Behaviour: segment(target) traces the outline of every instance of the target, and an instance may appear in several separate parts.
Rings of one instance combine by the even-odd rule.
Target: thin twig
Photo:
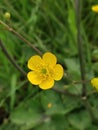
[[[0,24],[2,24],[7,30],[11,32],[23,41],[31,47],[40,55],[42,55],[41,51],[37,48],[30,42],[21,35],[8,25],[2,21],[0,19]]]
[[[26,73],[16,62],[10,55],[7,50],[3,44],[1,40],[0,41],[0,45],[2,49],[2,50],[6,56],[16,69],[20,71],[25,77],[26,75]]]
[[[81,30],[80,26],[81,18],[81,5],[80,1],[82,0],[77,0],[75,1],[76,7],[76,16],[77,30],[77,40],[79,55],[80,64],[81,74],[81,79],[82,81],[86,81],[85,72],[85,65],[84,56],[83,53],[84,55],[83,50],[83,45],[81,37],[81,31],[79,30]],[[92,109],[92,107],[88,100],[87,95],[86,87],[86,83],[84,82],[82,82],[82,99],[85,106],[88,111],[91,118],[93,122],[96,122],[94,123],[98,122],[98,118],[97,120]]]
[[[81,18],[81,11],[80,0],[76,0],[76,16],[77,30],[77,41],[78,47],[79,57],[80,63],[81,75],[81,79],[84,81],[86,81],[85,72],[85,65],[84,56],[83,53],[84,55],[83,49],[83,45],[81,37],[81,31],[79,30],[81,30],[80,26]],[[83,85],[82,90],[82,96],[85,96],[86,94],[86,86],[85,82],[82,82],[82,87]]]
[[[98,94],[98,91],[94,90],[92,91],[88,93],[87,92],[87,96],[89,96],[93,94]]]
[[[89,102],[87,97],[83,97],[82,100],[85,106],[88,111],[92,121],[95,125],[98,125],[98,117],[97,119],[93,111],[90,103]]]
[[[59,93],[72,97],[76,97],[80,98],[81,96],[78,94],[74,94],[67,91],[58,89],[57,88],[53,88],[51,89]]]
[[[81,84],[85,82],[85,84],[89,83],[90,81],[91,80],[87,80],[85,81],[81,80],[79,81],[72,81],[72,84]]]

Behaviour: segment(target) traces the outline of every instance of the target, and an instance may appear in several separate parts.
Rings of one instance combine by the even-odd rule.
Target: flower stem
[[[61,90],[54,87],[54,88],[51,89],[55,91],[55,92],[63,94],[68,96],[73,97],[81,98],[82,97],[78,94],[74,94],[67,91]]]
[[[15,68],[21,72],[25,77],[26,75],[26,73],[16,62],[10,55],[7,50],[3,44],[1,40],[0,41],[0,45],[2,49],[2,50],[6,56],[13,65],[14,67],[15,65]]]
[[[84,56],[83,53],[84,55],[83,50],[83,45],[81,35],[81,30],[80,32],[81,28],[80,29],[81,23],[80,25],[81,21],[81,5],[80,1],[82,0],[75,0],[76,10],[76,17],[77,31],[77,42],[79,55],[80,65],[81,75],[81,79],[82,81],[86,81],[85,70],[85,63]],[[98,120],[96,118],[92,109],[92,107],[88,100],[87,95],[86,86],[86,82],[82,82],[82,99],[85,106],[88,111],[91,118],[93,122],[96,122],[94,123],[98,122]]]
[[[83,81],[87,80],[86,79],[85,74],[85,64],[83,52],[83,45],[81,35],[80,29],[81,30],[80,28],[81,14],[80,0],[76,0],[76,17],[77,31],[77,37],[78,51],[80,63],[81,75],[82,82]],[[83,82],[82,83],[82,96],[85,96],[86,94],[86,86],[85,82]]]
[[[23,41],[31,47],[40,55],[42,55],[41,51],[37,48],[30,42],[21,35],[8,25],[2,21],[0,19],[0,24],[2,24],[7,30],[11,32]]]
[[[87,110],[88,111],[91,118],[93,124],[94,123],[96,125],[98,125],[98,118],[96,118],[94,114],[91,106],[87,98],[88,97],[83,97],[82,100]]]

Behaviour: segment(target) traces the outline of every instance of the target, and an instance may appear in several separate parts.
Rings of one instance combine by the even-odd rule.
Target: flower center
[[[53,73],[51,69],[50,68],[45,66],[46,67],[42,67],[40,71],[40,76],[43,81],[49,79],[47,78],[52,78],[52,74],[53,76],[52,72]]]
[[[42,74],[46,74],[47,72],[48,71],[44,68],[42,68],[41,71]]]

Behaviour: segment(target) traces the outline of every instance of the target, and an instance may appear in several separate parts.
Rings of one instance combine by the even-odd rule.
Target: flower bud
[[[4,17],[7,21],[8,20],[11,18],[11,14],[8,12],[7,11],[4,15]]]

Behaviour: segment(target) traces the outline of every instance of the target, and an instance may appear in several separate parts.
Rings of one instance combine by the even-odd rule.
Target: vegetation
[[[92,6],[97,4],[95,0],[80,1],[78,0],[9,0],[2,0],[0,3],[0,130],[98,130],[98,94],[95,88],[93,88],[90,82],[91,78],[98,77],[98,30],[98,13],[91,10]],[[52,89],[43,90],[36,86],[31,84],[28,80],[26,75],[30,71],[27,66],[27,62],[31,56],[44,54],[46,52],[50,52],[54,54],[57,58],[59,63],[63,66],[64,70],[64,76],[60,81],[56,82]]]

